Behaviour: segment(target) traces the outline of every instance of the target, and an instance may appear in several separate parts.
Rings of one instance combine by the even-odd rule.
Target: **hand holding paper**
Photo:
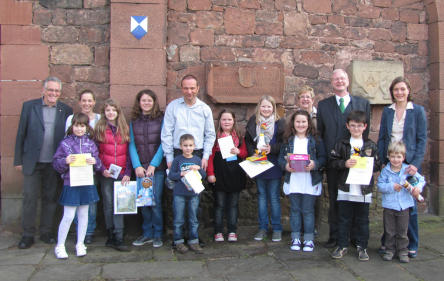
[[[235,148],[235,146],[231,135],[221,138],[219,138],[218,141],[219,146],[222,156],[223,160],[224,159],[231,157],[236,155],[231,152],[232,148]]]

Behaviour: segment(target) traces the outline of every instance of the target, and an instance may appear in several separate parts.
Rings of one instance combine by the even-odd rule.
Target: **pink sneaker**
[[[231,242],[235,242],[237,241],[237,237],[236,233],[232,232],[228,234],[228,241]]]
[[[216,233],[214,236],[215,243],[216,242],[223,242],[224,240],[223,234],[221,233]]]

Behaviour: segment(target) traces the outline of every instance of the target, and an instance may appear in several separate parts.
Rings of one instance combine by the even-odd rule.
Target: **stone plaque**
[[[257,103],[261,96],[266,95],[270,95],[275,99],[277,103],[282,103],[283,98],[284,78],[282,66],[277,64],[247,64],[225,65],[218,65],[210,64],[207,79],[207,87],[208,95],[217,103]]]
[[[352,61],[351,65],[348,68],[350,83],[349,89],[352,94],[363,97],[369,100],[371,104],[390,104],[392,103],[389,89],[390,85],[394,78],[404,75],[403,63],[398,61]]]

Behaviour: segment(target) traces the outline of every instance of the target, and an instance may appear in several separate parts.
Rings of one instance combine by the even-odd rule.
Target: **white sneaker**
[[[301,243],[300,239],[296,239],[298,238],[294,239],[293,238],[292,244],[290,248],[291,250],[296,251],[300,251],[301,247]]]
[[[305,252],[312,252],[314,249],[314,244],[312,240],[307,240],[309,241],[304,241],[304,245],[303,250]]]
[[[222,233],[216,233],[214,236],[215,243],[216,242],[222,242],[224,241],[224,237]]]
[[[228,234],[228,241],[231,242],[236,242],[238,239],[236,233],[232,232]]]
[[[83,244],[79,244],[77,245],[76,246],[76,255],[79,257],[85,256],[87,253],[86,249],[88,248]]]
[[[67,253],[64,245],[57,245],[54,250],[56,258],[59,259],[66,259],[68,258],[68,254]]]

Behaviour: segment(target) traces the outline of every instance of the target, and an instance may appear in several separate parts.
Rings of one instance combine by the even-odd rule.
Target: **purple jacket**
[[[101,161],[98,156],[99,152],[95,142],[85,135],[81,137],[78,137],[74,135],[68,135],[61,141],[53,158],[53,166],[56,171],[60,173],[64,181],[64,185],[70,185],[69,166],[66,162],[66,157],[71,154],[91,153],[92,157],[96,158],[96,163],[93,168],[97,171],[103,170]]]

